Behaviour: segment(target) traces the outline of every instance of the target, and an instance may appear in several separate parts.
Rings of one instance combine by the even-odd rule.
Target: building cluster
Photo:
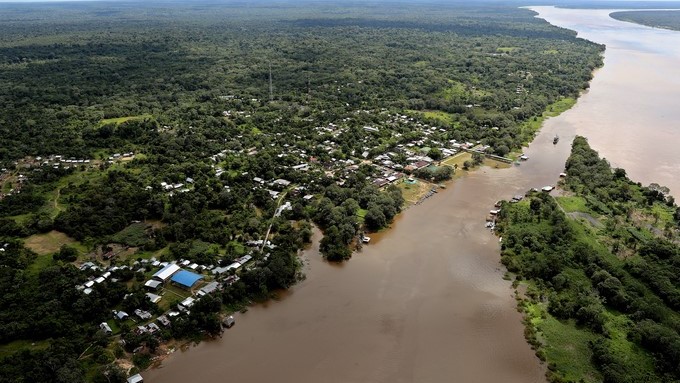
[[[120,323],[130,321],[134,323],[134,331],[138,334],[156,334],[161,328],[171,326],[171,318],[189,313],[193,305],[199,300],[206,296],[217,292],[239,280],[237,271],[253,261],[252,255],[246,255],[234,260],[231,264],[225,266],[203,265],[187,260],[182,260],[170,262],[160,262],[154,258],[135,261],[133,265],[102,267],[92,262],[86,262],[81,265],[80,269],[94,275],[86,282],[75,287],[81,292],[88,295],[92,293],[96,285],[100,284],[106,281],[115,282],[119,281],[114,277],[116,271],[127,269],[148,275],[148,269],[155,270],[142,285],[146,291],[145,295],[152,304],[160,304],[166,295],[168,289],[178,289],[170,293],[172,299],[176,298],[179,291],[183,291],[184,298],[177,304],[172,306],[161,315],[154,318],[154,314],[141,308],[137,308],[131,313],[121,310],[112,310],[112,320]],[[104,322],[100,324],[100,329],[107,334],[113,334],[111,323]]]

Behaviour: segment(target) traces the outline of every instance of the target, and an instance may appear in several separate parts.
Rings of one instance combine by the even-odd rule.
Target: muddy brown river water
[[[572,110],[548,121],[536,139],[525,152],[531,159],[520,166],[502,170],[485,168],[469,174],[425,202],[402,213],[390,230],[373,237],[373,241],[344,265],[325,264],[318,252],[319,232],[315,233],[315,245],[305,253],[307,279],[289,290],[282,299],[253,307],[236,317],[236,325],[220,338],[169,356],[160,367],[143,373],[146,383],[227,382],[407,382],[522,383],[545,382],[545,370],[523,338],[523,328],[508,281],[502,279],[498,240],[484,228],[484,218],[495,201],[533,188],[555,183],[568,155],[572,138],[576,133],[588,136],[592,145],[616,165],[625,167],[633,178],[647,183],[655,181],[680,191],[680,170],[675,154],[680,107],[679,63],[680,33],[655,30],[609,19],[607,11],[563,10],[537,6],[539,13],[552,23],[576,30],[584,37],[608,45],[604,68],[598,71],[590,89]],[[551,142],[555,133],[562,137],[556,146]]]

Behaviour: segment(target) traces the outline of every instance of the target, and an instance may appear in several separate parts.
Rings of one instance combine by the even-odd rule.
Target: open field
[[[447,165],[455,168],[456,166],[454,165],[458,165],[459,170],[460,168],[461,170],[465,161],[472,160],[472,156],[471,153],[465,152],[461,152],[448,158],[441,162],[443,165]]]
[[[434,184],[418,179],[417,178],[416,183],[412,184],[405,182],[400,183],[398,186],[402,191],[402,195],[407,204],[415,204],[419,200],[428,192],[435,186]]]
[[[114,123],[117,125],[123,123],[127,121],[136,120],[140,120],[151,119],[154,117],[150,114],[142,114],[144,115],[131,116],[127,116],[115,118],[102,119],[100,122],[100,126],[101,126]]]
[[[565,97],[547,106],[542,115],[529,120],[525,122],[521,125],[521,131],[524,138],[525,142],[529,142],[540,129],[544,121],[549,118],[557,116],[575,105],[577,99],[569,97]]]
[[[62,245],[70,245],[82,252],[86,251],[85,247],[74,239],[61,232],[53,230],[47,233],[33,235],[25,239],[25,246],[40,255],[52,254],[60,250]]]

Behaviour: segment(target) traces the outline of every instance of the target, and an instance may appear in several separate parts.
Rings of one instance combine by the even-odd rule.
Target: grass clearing
[[[24,242],[26,247],[40,255],[52,254],[60,250],[62,245],[69,245],[74,247],[81,252],[86,252],[86,248],[76,240],[61,232],[54,230],[44,234],[37,234],[26,238]]]
[[[575,105],[576,99],[569,97],[565,97],[547,106],[546,109],[541,116],[537,116],[525,122],[521,126],[521,132],[524,138],[523,140],[526,144],[534,137],[535,133],[539,130],[546,119],[557,116]]]
[[[519,47],[500,47],[496,49],[497,52],[504,53],[511,53],[517,51],[521,50],[520,49]]]
[[[367,211],[366,209],[359,208],[356,214],[358,219],[359,223],[363,223],[366,215]]]
[[[432,119],[445,124],[455,127],[455,118],[454,114],[442,111],[436,110],[407,110],[407,112],[413,115],[417,115],[427,119]]]
[[[135,120],[140,120],[151,119],[154,117],[150,114],[142,114],[144,115],[131,116],[127,116],[115,118],[102,119],[100,122],[100,126],[106,125],[109,124],[114,124],[118,125],[125,122]]]
[[[25,350],[29,350],[33,351],[46,349],[49,345],[49,341],[45,340],[38,341],[26,340],[17,340],[4,344],[0,345],[0,358],[3,358],[12,354],[19,351]]]
[[[564,196],[562,197],[555,197],[557,202],[567,213],[574,212],[581,212],[590,214],[594,216],[598,216],[588,207],[585,199],[581,197],[573,196]]]
[[[403,198],[407,204],[414,204],[420,200],[423,196],[433,188],[433,184],[417,179],[415,183],[401,182],[397,187],[401,189]]]
[[[591,383],[599,382],[602,380],[599,373],[593,365],[591,361],[592,355],[589,345],[590,341],[596,339],[596,336],[590,332],[578,329],[573,321],[560,321],[546,313],[546,317],[539,326],[542,336],[546,339],[547,343],[544,349],[548,361],[560,366],[559,371],[563,373],[566,378],[571,381],[578,381],[582,379],[586,382]]]
[[[452,100],[456,98],[466,98],[468,93],[464,84],[453,80],[449,80],[450,86],[446,88],[441,91],[441,95],[444,99],[448,101]]]
[[[441,162],[443,165],[447,165],[456,168],[455,164],[458,166],[458,169],[462,169],[465,161],[472,161],[472,154],[468,152],[460,152],[448,158]]]
[[[112,243],[113,242],[136,247],[141,246],[149,242],[149,238],[146,231],[147,227],[146,223],[135,223],[128,226],[119,232],[114,235],[111,239]]]

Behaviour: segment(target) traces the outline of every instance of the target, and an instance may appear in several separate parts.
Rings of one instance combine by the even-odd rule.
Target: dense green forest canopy
[[[527,288],[525,297],[520,300],[520,305],[526,316],[527,338],[537,349],[537,355],[548,362],[550,382],[680,382],[680,284],[677,276],[680,271],[680,211],[667,189],[655,184],[645,187],[628,180],[624,169],[614,169],[591,148],[583,137],[576,137],[566,166],[565,193],[557,199],[543,192],[534,193],[520,203],[503,203],[498,231],[503,236],[502,261]]]
[[[391,181],[404,179],[404,169],[427,158],[434,163],[468,142],[494,154],[507,155],[534,136],[533,122],[555,103],[579,96],[600,63],[602,48],[534,17],[531,11],[489,3],[366,5],[354,3],[341,7],[328,3],[281,4],[151,3],[0,4],[0,272],[0,305],[0,382],[44,382],[119,381],[124,374],[115,367],[114,358],[131,358],[139,369],[146,367],[161,342],[220,333],[220,311],[241,309],[254,299],[263,299],[300,279],[297,252],[312,238],[311,220],[325,232],[319,247],[329,260],[340,261],[351,257],[351,246],[362,242],[364,230],[379,230],[389,224],[405,204],[401,189]],[[112,319],[112,312],[140,310],[139,318],[164,316],[190,293],[166,284],[158,305],[147,299],[145,283],[161,265],[172,260],[202,271],[205,282],[221,282],[223,290],[198,300],[189,312],[170,317],[170,326],[151,335],[127,318]],[[414,175],[438,182],[451,176],[452,167],[420,167]],[[112,337],[102,333],[102,321],[110,324]]]
[[[667,10],[665,11],[632,11],[614,12],[610,14],[612,18],[623,21],[631,22],[657,28],[662,28],[680,31],[680,10]]]

